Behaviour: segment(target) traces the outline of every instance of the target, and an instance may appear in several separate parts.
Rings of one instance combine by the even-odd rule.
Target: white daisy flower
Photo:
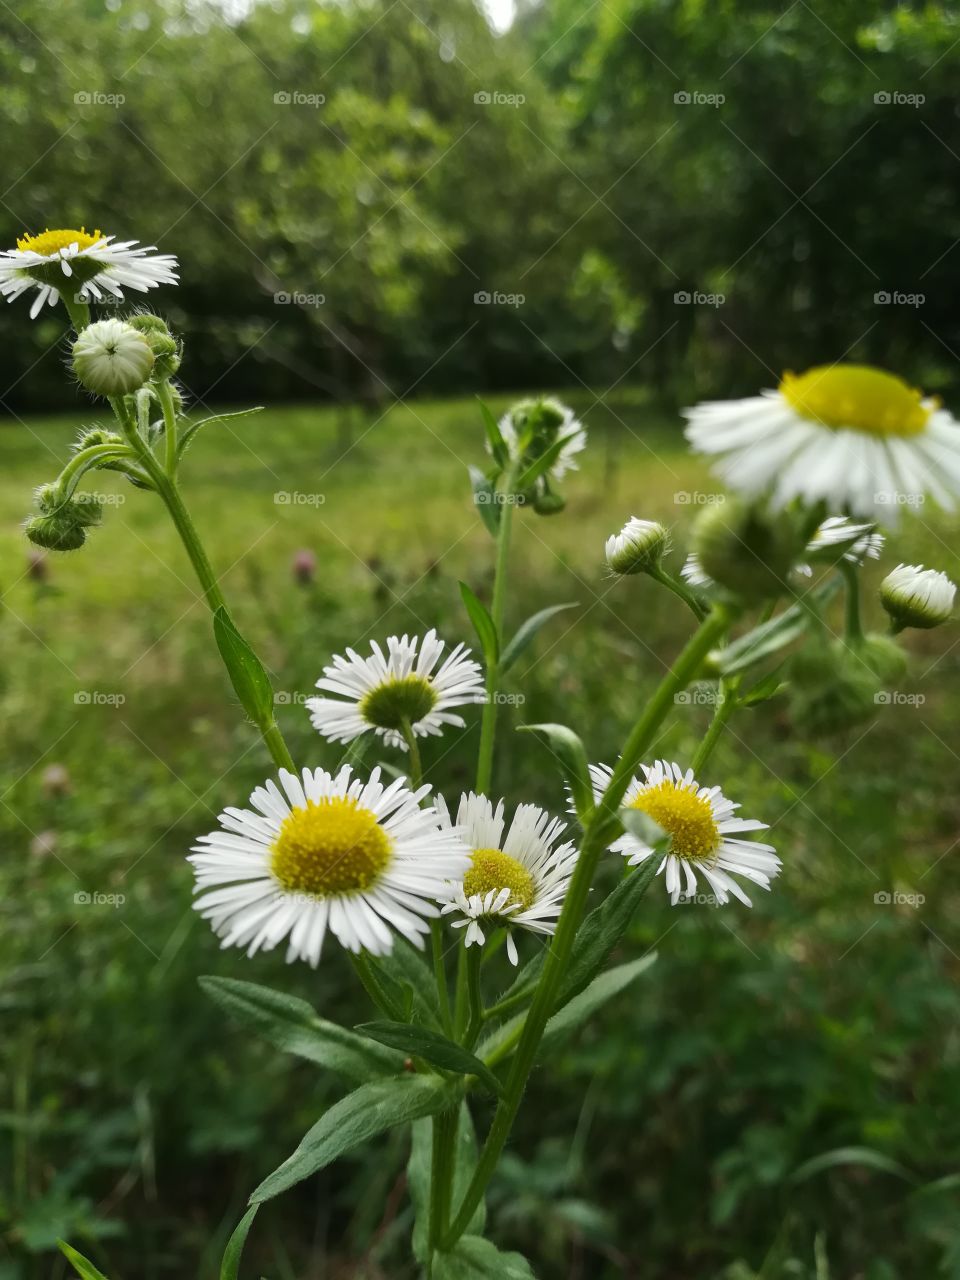
[[[657,871],[663,874],[672,905],[697,893],[697,874],[703,875],[719,904],[726,904],[731,894],[749,907],[752,902],[733,877],[737,874],[767,889],[783,865],[771,845],[740,839],[740,833],[767,829],[768,824],[733,816],[738,806],[724,797],[719,787],[702,787],[695,781],[692,770],[682,771],[676,763],[657,761],[651,766],[641,765],[643,779],[635,776],[624,795],[624,807],[633,807],[647,814],[670,836],[670,843]],[[637,865],[655,853],[652,847],[629,832],[612,844],[611,849],[625,857],[630,865]],[[613,771],[603,764],[589,766],[597,801],[606,787]]]
[[[401,728],[407,722],[418,737],[439,736],[445,725],[464,727],[464,719],[450,711],[452,707],[485,701],[486,696],[480,664],[470,657],[470,649],[459,643],[435,671],[445,646],[432,628],[423,638],[389,636],[386,656],[376,642],[371,642],[372,655],[364,658],[348,647],[345,656],[336,655],[315,686],[337,697],[310,697],[306,701],[314,727],[330,741],[348,743],[371,728],[391,746],[407,749]]]
[[[221,829],[200,837],[189,858],[194,866],[198,896],[193,904],[221,938],[223,947],[244,946],[249,956],[287,941],[286,961],[302,958],[316,968],[328,928],[349,952],[390,953],[395,930],[422,949],[422,935],[430,929],[426,921],[439,915],[435,902],[445,883],[469,867],[469,855],[455,829],[440,824],[436,808],[419,806],[429,787],[412,792],[402,778],[385,787],[376,768],[365,783],[344,766],[335,776],[320,769],[304,769],[301,776],[280,769],[279,786],[271,779],[251,793],[251,809],[226,808],[219,818]]]
[[[610,570],[619,575],[636,574],[658,569],[663,556],[669,549],[669,537],[667,531],[660,522],[631,517],[619,532],[608,537],[605,543],[605,557]]]
[[[587,440],[586,428],[576,417],[572,409],[553,398],[524,400],[511,408],[500,420],[499,428],[511,458],[516,461],[522,457],[531,462],[556,440],[562,438],[566,441],[558,456],[546,473],[550,480],[560,481],[569,471],[578,469],[577,455],[585,448]],[[531,436],[530,425],[534,428]]]
[[[747,399],[704,403],[686,411],[688,439],[696,450],[716,457],[715,470],[733,489],[750,497],[766,495],[777,508],[796,498],[861,515],[885,515],[890,522],[904,500],[919,501],[928,494],[950,511],[960,490],[960,424],[933,398],[927,398],[896,376],[868,366],[838,365],[813,368],[802,375],[786,374],[778,388]]]
[[[45,303],[54,306],[64,291],[69,290],[80,302],[100,301],[106,296],[123,301],[123,287],[145,292],[161,284],[178,284],[176,256],[154,253],[155,246],[137,247],[137,241],[115,242],[115,236],[104,236],[99,230],[89,233],[81,229],[47,230],[36,235],[25,234],[18,239],[16,249],[0,251],[0,294],[11,302],[30,289],[38,290],[30,309],[30,318],[36,318]]]
[[[880,586],[881,604],[899,629],[906,626],[928,629],[948,621],[952,613],[956,591],[956,585],[942,572],[917,566],[901,564],[886,576]]]
[[[518,805],[505,838],[504,801],[494,806],[487,797],[470,793],[462,795],[454,825],[442,797],[435,798],[442,825],[459,833],[471,852],[469,869],[460,877],[451,879],[440,896],[443,914],[456,913],[461,917],[453,921],[454,928],[465,928],[465,946],[485,943],[484,927],[507,927],[507,954],[512,964],[518,964],[518,953],[511,929],[519,927],[544,935],[553,935],[578,854],[575,844],[568,842],[556,846],[566,824],[532,803]]]

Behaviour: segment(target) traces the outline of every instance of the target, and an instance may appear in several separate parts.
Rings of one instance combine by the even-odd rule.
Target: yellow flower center
[[[786,373],[779,387],[780,393],[799,414],[834,429],[850,428],[877,436],[914,436],[924,431],[932,409],[922,404],[923,394],[894,375],[869,366],[855,365],[818,366],[801,375]]]
[[[46,230],[36,235],[25,234],[17,240],[17,248],[22,251],[32,251],[42,255],[51,255],[76,243],[81,250],[86,249],[99,242],[104,237],[99,229],[89,234],[83,229],[71,229]]]
[[[368,723],[383,729],[400,730],[406,722],[412,726],[422,720],[436,704],[437,696],[430,682],[422,676],[412,674],[404,677],[387,680],[368,692],[359,702],[359,712]]]
[[[334,797],[294,809],[284,820],[272,847],[271,872],[286,891],[323,897],[361,893],[376,884],[392,859],[392,841],[371,811],[361,807],[352,798]]]
[[[472,866],[464,877],[463,888],[467,896],[487,894],[490,890],[510,889],[510,896],[504,906],[516,905],[521,910],[526,910],[532,905],[535,897],[535,883],[531,872],[512,856],[492,847],[473,851],[471,858]]]
[[[692,790],[665,779],[660,783],[642,790],[632,803],[633,807],[645,813],[662,827],[671,837],[670,852],[681,858],[697,861],[712,861],[722,841],[709,800]]]

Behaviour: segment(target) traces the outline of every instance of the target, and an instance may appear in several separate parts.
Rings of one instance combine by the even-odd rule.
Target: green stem
[[[130,418],[124,398],[110,400],[115,413],[126,437],[158,494],[164,501],[200,583],[207,604],[212,614],[221,608],[229,615],[229,610],[195,526],[182,498],[176,480],[165,472],[138,431],[136,425]],[[269,722],[257,726],[275,764],[292,772],[296,771],[294,761],[276,721],[272,717]]]
[[[706,733],[695,753],[690,766],[697,777],[713,751],[723,733],[730,718],[738,704],[735,692],[736,682],[721,680],[718,686],[718,700],[715,706],[713,717]]]
[[[495,571],[491,610],[499,650],[503,649],[503,628],[513,514],[516,496],[513,491],[515,478],[512,470],[507,473],[503,489],[499,492],[504,500],[501,506],[497,537]],[[497,711],[497,696],[500,672],[499,661],[488,662],[486,677],[486,699],[482,714],[476,785],[477,793],[487,795],[492,782]]]
[[[438,1113],[432,1120],[432,1145],[430,1199],[428,1226],[428,1255],[432,1261],[432,1256],[446,1233],[448,1227],[452,1197],[459,1112],[459,1107]]]
[[[431,938],[432,954],[441,1022],[445,1033],[449,1036],[453,1034],[453,1027],[443,950],[443,934],[441,920],[436,918],[431,920]]]
[[[158,394],[164,421],[165,453],[165,470],[171,481],[175,480],[178,462],[176,410],[170,383],[168,379],[155,383]]]
[[[466,1048],[473,1048],[483,1024],[484,1006],[480,982],[480,969],[482,958],[482,946],[466,948],[467,1005],[469,1012],[469,1016],[463,1042]]]
[[[409,762],[408,776],[413,790],[417,789],[422,785],[423,773],[421,758],[416,735],[409,720],[404,718],[400,727],[400,731],[408,748]]]
[[[521,1033],[503,1097],[499,1103],[473,1177],[444,1244],[449,1248],[465,1231],[494,1172],[518,1110],[546,1023],[554,1010],[598,862],[609,841],[609,827],[618,810],[637,765],[673,705],[675,695],[696,676],[706,655],[730,624],[730,614],[726,607],[716,604],[667,674],[629,735],[618,764],[587,825],[576,866],[546,959]]]
[[[838,564],[845,581],[846,594],[845,599],[845,625],[846,639],[855,643],[863,640],[863,633],[860,616],[859,583],[856,566],[842,559]]]
[[[60,291],[60,296],[65,306],[74,329],[78,335],[90,322],[90,309],[88,304],[75,301],[66,290]]]
[[[126,445],[105,443],[86,447],[75,454],[62,470],[57,480],[57,486],[67,488],[75,478],[79,479],[83,472],[96,462],[113,458],[135,457],[135,452]],[[63,495],[68,499],[75,488],[75,484]]]
[[[676,578],[661,566],[648,571],[650,576],[670,590],[687,605],[700,622],[707,616],[708,609],[685,584],[681,579]]]

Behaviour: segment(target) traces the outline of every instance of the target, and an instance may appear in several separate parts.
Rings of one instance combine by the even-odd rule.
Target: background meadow
[[[680,564],[690,522],[716,486],[683,444],[678,407],[706,394],[752,393],[788,368],[847,357],[886,363],[958,407],[956,68],[960,21],[953,5],[525,3],[499,35],[471,3],[77,4],[0,6],[0,108],[9,168],[0,207],[7,245],[25,228],[92,223],[179,254],[184,285],[155,299],[188,340],[182,380],[196,409],[268,403],[263,414],[206,428],[186,458],[184,491],[236,614],[282,690],[277,712],[295,755],[315,765],[335,762],[300,705],[332,652],[435,625],[451,643],[471,638],[456,582],[489,585],[492,545],[471,499],[466,465],[484,463],[477,393],[498,413],[524,392],[560,393],[586,421],[591,441],[557,518],[520,514],[508,623],[551,603],[570,602],[511,675],[498,789],[562,810],[564,790],[548,753],[517,727],[553,719],[581,726],[593,759],[608,759],[688,630],[680,605],[646,581],[615,582],[603,568],[602,541],[632,513],[671,525]],[[736,718],[710,773],[771,825],[785,873],[751,911],[644,903],[629,948],[659,953],[652,970],[538,1074],[490,1198],[497,1240],[531,1254],[545,1279],[898,1280],[960,1275],[958,957],[957,631],[910,632],[911,673],[868,725],[817,740],[795,729],[783,698]],[[331,1080],[237,1031],[201,994],[196,977],[210,972],[287,985],[335,1019],[361,1021],[353,974],[333,947],[318,972],[225,952],[190,909],[189,843],[270,770],[265,751],[241,717],[209,639],[209,619],[159,502],[103,472],[104,524],[81,553],[34,560],[20,530],[33,487],[51,477],[95,409],[64,377],[61,314],[30,323],[21,305],[0,311],[4,361],[0,477],[0,1018],[0,1280],[63,1278],[54,1240],[67,1235],[116,1280],[211,1279],[250,1186],[286,1155],[334,1092]],[[402,1140],[388,1137],[267,1206],[248,1245],[251,1274],[294,1280],[412,1276]],[[871,582],[902,559],[958,576],[958,518],[909,510]],[[478,720],[426,748],[433,779],[449,793],[470,783]],[[656,750],[682,760],[711,715],[702,704],[669,722]],[[723,95],[723,104],[676,101],[676,93]]]

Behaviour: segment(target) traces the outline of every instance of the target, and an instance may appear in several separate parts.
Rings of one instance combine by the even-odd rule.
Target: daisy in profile
[[[719,787],[701,787],[689,769],[685,775],[677,764],[658,760],[651,766],[641,765],[642,777],[635,777],[625,793],[624,804],[648,815],[666,832],[670,840],[665,852],[657,852],[640,838],[628,832],[610,846],[627,859],[629,865],[637,865],[653,855],[662,860],[657,873],[663,873],[672,905],[697,893],[698,875],[702,875],[720,904],[726,904],[731,894],[749,907],[752,902],[733,876],[740,876],[767,889],[782,867],[771,845],[739,838],[742,833],[767,829],[767,824],[733,816],[738,806],[724,797]],[[596,799],[603,793],[613,771],[606,765],[590,765]]]
[[[402,778],[384,787],[375,768],[366,783],[352,776],[348,765],[334,776],[321,769],[304,769],[301,777],[280,769],[279,785],[271,779],[251,793],[249,809],[228,808],[219,816],[220,830],[200,837],[189,858],[195,869],[197,897],[194,906],[222,939],[222,946],[245,946],[248,956],[286,941],[288,962],[300,957],[316,967],[328,929],[349,952],[390,953],[395,930],[419,948],[437,909],[435,902],[447,880],[465,873],[470,858],[455,830],[440,824],[435,808],[419,806],[430,787],[411,792]]]
[[[559,439],[563,439],[564,443],[557,457],[544,475],[538,481],[536,485],[546,487],[547,480],[560,481],[569,471],[578,469],[577,455],[585,448],[587,440],[586,429],[569,407],[552,398],[523,400],[512,407],[500,420],[499,429],[512,460],[527,464],[532,462]]]
[[[80,302],[99,301],[106,297],[122,300],[124,287],[144,292],[161,284],[178,284],[177,260],[173,255],[155,254],[154,246],[138,247],[136,241],[115,242],[115,236],[105,236],[98,230],[89,233],[81,229],[47,230],[35,235],[24,233],[13,250],[0,251],[0,294],[12,302],[30,289],[37,291],[30,309],[30,318],[36,318],[45,303],[54,306],[66,290]]]
[[[908,626],[923,629],[932,628],[950,620],[956,593],[956,585],[942,572],[917,566],[901,564],[884,578],[880,586],[881,603],[891,618],[895,632]]]
[[[867,559],[879,559],[885,540],[883,534],[877,532],[872,522],[855,522],[844,516],[830,516],[818,526],[806,547],[806,554],[817,561],[842,559],[860,568]],[[681,570],[681,575],[690,586],[708,588],[715,585],[703,569],[697,554],[689,553]],[[813,572],[809,564],[798,564],[795,569],[805,576],[811,576]]]
[[[452,926],[465,929],[465,946],[485,943],[485,928],[507,928],[507,955],[514,966],[519,960],[512,929],[521,928],[543,935],[553,935],[577,857],[577,847],[569,842],[557,845],[566,825],[533,804],[518,805],[507,833],[502,799],[495,807],[487,797],[470,793],[462,795],[454,824],[441,797],[437,795],[437,810],[446,829],[458,832],[470,851],[470,861],[464,875],[451,879],[440,896],[443,914],[457,914]]]
[[[330,741],[347,743],[371,729],[389,745],[406,749],[403,729],[407,725],[417,737],[441,734],[445,725],[464,726],[464,720],[450,709],[460,705],[483,702],[486,697],[481,668],[464,645],[457,645],[438,667],[445,645],[432,629],[422,638],[389,636],[386,655],[376,642],[371,642],[371,656],[362,658],[352,648],[335,657],[315,686],[335,697],[311,697],[306,700],[313,726]]]
[[[816,367],[800,375],[786,373],[778,388],[747,399],[704,403],[686,411],[688,439],[695,449],[716,459],[714,469],[732,489],[748,496],[767,496],[776,508],[796,498],[810,504],[822,501],[835,510],[848,511],[854,515],[895,517],[900,504],[920,502],[928,494],[950,511],[960,490],[960,426],[935,398],[928,398],[893,374],[869,366],[840,364]]]

